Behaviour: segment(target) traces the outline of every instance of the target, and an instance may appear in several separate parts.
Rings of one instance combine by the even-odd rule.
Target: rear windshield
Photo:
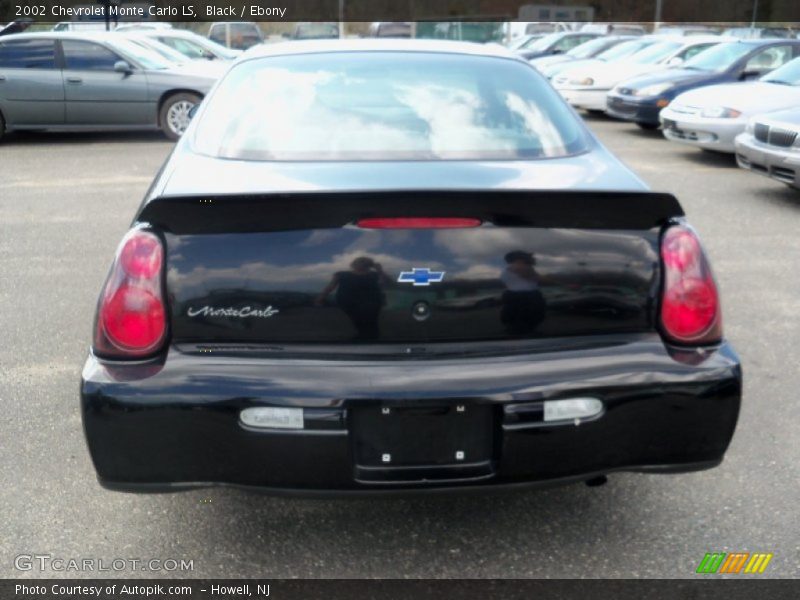
[[[565,156],[583,151],[587,142],[583,128],[563,101],[530,66],[518,61],[501,58],[407,52],[340,52],[334,53],[272,57],[246,61],[233,68],[210,98],[195,131],[194,146],[199,153],[226,158],[253,160],[398,160],[521,159]]]

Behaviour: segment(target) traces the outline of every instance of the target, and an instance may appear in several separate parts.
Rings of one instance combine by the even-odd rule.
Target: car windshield
[[[800,58],[797,58],[776,69],[761,78],[761,81],[796,86],[800,85]]]
[[[586,58],[594,56],[599,50],[605,47],[609,44],[609,40],[602,38],[596,38],[583,43],[568,51],[565,55],[578,59]]]
[[[159,42],[157,39],[143,38],[132,38],[129,40],[147,50],[151,50],[163,58],[171,62],[179,64],[185,63],[187,61],[187,57],[183,54]]]
[[[751,44],[735,42],[721,43],[701,52],[684,63],[682,68],[706,71],[717,72],[725,71],[741,58],[754,48]]]
[[[533,51],[544,51],[550,48],[550,46],[565,36],[561,33],[553,33],[542,37],[530,44],[522,47],[526,50]]]
[[[241,52],[234,50],[232,50],[210,39],[199,36],[193,36],[193,37],[183,40],[191,43],[195,43],[220,57],[232,59],[238,56]]]
[[[408,160],[525,159],[564,156],[585,150],[587,142],[583,127],[555,92],[527,64],[502,58],[409,52],[339,52],[325,54],[272,57],[244,62],[232,69],[211,97],[197,125],[193,146],[201,154],[247,160]]]
[[[512,50],[523,49],[528,45],[543,37],[542,34],[537,34],[533,35],[524,35],[514,40],[510,43],[508,47]]]
[[[146,69],[151,69],[160,70],[172,68],[175,65],[154,51],[144,47],[129,40],[122,38],[107,41],[109,46],[133,59]]]
[[[597,55],[597,59],[605,61],[614,61],[631,55],[651,45],[655,44],[655,42],[651,40],[632,40],[621,43],[610,48]]]
[[[641,64],[655,64],[665,59],[683,46],[681,42],[657,42],[630,56],[629,60],[634,63]]]

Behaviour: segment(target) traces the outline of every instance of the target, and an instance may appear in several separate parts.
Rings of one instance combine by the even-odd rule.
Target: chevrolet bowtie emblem
[[[397,282],[400,283],[411,283],[415,286],[428,286],[432,283],[437,283],[443,280],[445,273],[444,271],[432,271],[427,268],[414,268],[410,271],[402,271],[398,277]]]

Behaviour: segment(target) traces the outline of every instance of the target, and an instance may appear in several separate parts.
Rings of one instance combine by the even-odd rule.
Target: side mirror
[[[115,72],[122,73],[126,75],[132,74],[133,70],[130,64],[123,60],[121,60],[114,63],[113,69]]]
[[[562,54],[563,52],[563,50],[559,49],[556,49],[552,50],[552,52],[553,55]]]
[[[683,58],[679,57],[672,57],[667,63],[668,66],[678,66],[682,64],[683,64],[684,60]]]
[[[755,69],[751,69],[749,70],[744,70],[740,76],[739,80],[749,80],[756,79],[763,75],[762,71]]]

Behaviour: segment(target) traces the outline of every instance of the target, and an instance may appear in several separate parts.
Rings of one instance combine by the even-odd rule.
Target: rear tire
[[[641,129],[651,131],[649,130],[654,130],[658,129],[660,125],[658,124],[648,123],[636,122],[637,126]]]
[[[200,103],[202,99],[199,95],[186,92],[172,94],[164,101],[159,112],[159,126],[166,137],[173,141],[179,139],[188,125],[190,120],[189,113],[193,107]]]

